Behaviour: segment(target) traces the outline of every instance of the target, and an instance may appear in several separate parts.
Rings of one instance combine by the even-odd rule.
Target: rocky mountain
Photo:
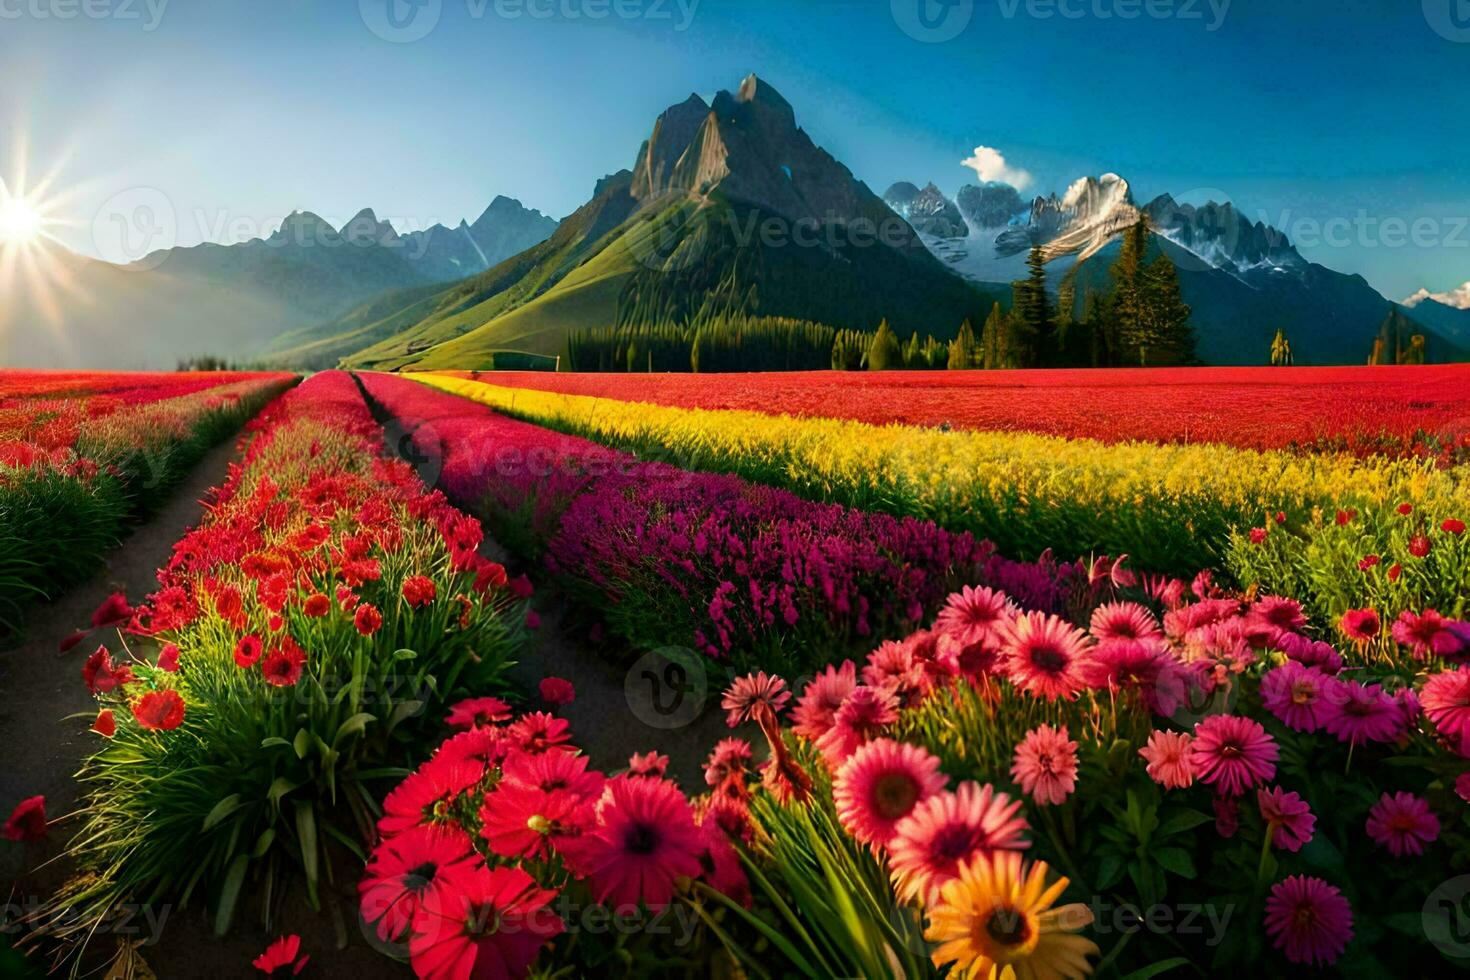
[[[1421,289],[1398,305],[1410,318],[1464,349],[1470,350],[1470,282],[1448,293],[1432,294],[1426,289]]]
[[[966,317],[982,317],[997,296],[950,273],[934,258],[910,224],[798,127],[793,107],[769,84],[753,75],[707,103],[695,94],[661,113],[633,158],[633,168],[600,180],[590,201],[567,219],[548,240],[437,293],[404,289],[305,332],[289,357],[341,357],[347,364],[387,368],[484,366],[496,351],[560,354],[569,331],[576,327],[634,323],[684,323],[694,318],[740,314],[800,317],[839,326],[871,329],[885,317],[900,334],[915,330],[951,337]]]
[[[892,185],[882,198],[895,212],[905,218],[914,229],[921,234],[941,238],[964,238],[969,235],[969,229],[957,205],[951,201],[931,182],[921,190],[910,183],[902,182]]]
[[[1026,207],[1017,189],[1007,184],[992,182],[982,185],[964,185],[959,189],[956,199],[957,207],[975,229],[1002,229],[1021,216]]]

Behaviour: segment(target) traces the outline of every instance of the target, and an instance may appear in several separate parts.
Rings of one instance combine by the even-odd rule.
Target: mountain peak
[[[293,211],[283,220],[279,229],[269,237],[268,242],[275,244],[285,243],[304,244],[317,244],[337,237],[337,232],[330,223],[315,213],[308,211]]]
[[[398,239],[397,233],[389,222],[380,222],[372,208],[364,208],[344,225],[340,233],[342,238],[354,245],[387,244]]]
[[[1460,286],[1443,293],[1434,293],[1423,287],[1402,301],[1402,306],[1414,308],[1427,301],[1435,303],[1458,310],[1470,310],[1470,280]]]

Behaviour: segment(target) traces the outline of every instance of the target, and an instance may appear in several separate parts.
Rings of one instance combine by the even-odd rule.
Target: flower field
[[[1470,369],[1461,364],[1420,368],[1291,368],[1266,371],[1250,368],[1054,370],[965,372],[847,372],[836,378],[829,372],[752,373],[728,375],[493,372],[498,385],[692,408],[743,410],[808,417],[841,418],[883,425],[940,426],[987,431],[1022,431],[1106,441],[1213,442],[1254,449],[1302,448],[1343,450],[1359,454],[1464,455],[1470,436]],[[438,372],[451,376],[469,377],[469,372]]]
[[[30,600],[49,597],[89,572],[102,552],[117,540],[127,519],[144,510],[211,446],[233,431],[290,383],[291,375],[230,373],[150,374],[0,371],[0,634],[13,632]]]
[[[1039,978],[1258,975],[1441,976],[1459,965],[1452,908],[1470,866],[1470,506],[1462,467],[1384,443],[1289,439],[1266,446],[1090,437],[745,411],[734,404],[770,382],[758,377],[718,408],[629,401],[450,376],[322,372],[271,402],[247,425],[240,452],[146,595],[113,595],[68,638],[67,664],[93,696],[78,812],[51,820],[39,795],[17,802],[3,835],[35,845],[65,819],[70,881],[28,918],[23,950],[81,968],[134,902],[202,905],[221,943],[249,942],[254,969],[271,975],[334,975],[340,948],[368,944],[384,975],[426,978],[608,976]],[[705,714],[723,728],[706,739],[648,721],[629,694],[650,652],[715,683]],[[81,424],[67,454],[37,468],[67,467],[126,407]],[[328,923],[346,907],[359,922],[314,930],[281,910],[291,896]],[[590,726],[570,717],[586,702],[603,705]]]

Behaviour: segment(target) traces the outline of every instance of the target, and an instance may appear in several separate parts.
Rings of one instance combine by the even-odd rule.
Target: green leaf
[[[275,838],[275,832],[274,828],[268,828],[261,833],[251,852],[252,859],[259,859],[265,855],[273,843]]]
[[[268,799],[273,804],[278,805],[282,797],[296,789],[300,784],[283,776],[275,778],[268,792]]]
[[[1149,850],[1149,855],[1155,862],[1166,870],[1187,879],[1193,879],[1197,874],[1190,854],[1182,848],[1168,847],[1162,847]]]
[[[1101,859],[1096,881],[1096,886],[1099,890],[1109,888],[1121,878],[1124,867],[1124,861],[1119,855],[1110,853],[1104,855]]]
[[[1166,837],[1189,830],[1206,823],[1210,822],[1213,818],[1199,811],[1187,809],[1175,809],[1161,823],[1155,836]]]
[[[417,659],[418,655],[414,650],[404,648],[394,651],[393,658],[397,660],[412,660]]]
[[[395,706],[390,716],[387,726],[387,733],[391,733],[403,721],[418,714],[424,707],[424,702],[417,700],[408,700]]]
[[[312,743],[312,735],[307,729],[303,728],[298,730],[292,745],[299,759],[305,759]]]
[[[242,802],[240,795],[236,793],[226,797],[218,802],[204,819],[201,829],[205,833],[240,807]]]
[[[303,870],[307,879],[308,897],[314,909],[318,907],[317,893],[319,869],[319,853],[314,805],[311,801],[299,800],[295,802],[295,823],[302,854]]]
[[[221,937],[227,933],[232,923],[236,906],[249,864],[249,854],[237,854],[230,864],[224,878],[215,917],[214,930],[216,936]]]
[[[263,749],[278,747],[288,747],[292,744],[287,740],[278,736],[271,736],[262,740],[259,746]]]
[[[1186,967],[1190,965],[1190,961],[1182,956],[1157,962],[1126,975],[1120,980],[1147,980],[1178,967]]]

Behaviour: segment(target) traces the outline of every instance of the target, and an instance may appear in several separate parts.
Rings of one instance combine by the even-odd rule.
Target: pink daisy
[[[1139,754],[1147,761],[1146,772],[1154,781],[1167,789],[1182,789],[1191,786],[1195,777],[1190,755],[1190,744],[1193,738],[1190,734],[1155,730],[1150,736],[1146,746],[1139,749]]]
[[[998,644],[1005,624],[1015,617],[1017,609],[1006,594],[997,590],[966,586],[959,592],[950,595],[945,606],[935,620],[935,631],[954,637],[962,646]]]
[[[808,683],[792,714],[792,729],[796,734],[813,741],[819,739],[834,723],[836,713],[846,698],[857,685],[855,664],[849,659],[838,666],[829,666]]]
[[[1396,857],[1422,854],[1424,845],[1431,843],[1438,838],[1441,825],[1426,801],[1408,792],[1401,791],[1391,796],[1385,792],[1370,811],[1366,826],[1369,836]]]
[[[641,901],[651,909],[662,909],[673,897],[676,879],[697,877],[701,871],[699,856],[704,844],[688,804],[675,785],[665,780],[617,778],[609,781],[598,807],[598,827],[563,844],[562,850],[577,872],[590,878],[595,900],[615,907],[636,905]]]
[[[567,790],[547,791],[504,781],[484,797],[479,813],[481,824],[480,834],[494,854],[510,858],[544,859],[567,839],[579,835],[594,823],[594,808],[591,802]]]
[[[1402,716],[1398,702],[1377,685],[1366,686],[1356,681],[1338,681],[1330,690],[1333,709],[1324,720],[1324,729],[1342,741],[1357,744],[1386,741],[1396,738],[1402,730]]]
[[[1267,901],[1264,924],[1275,948],[1283,951],[1288,961],[1298,964],[1330,965],[1336,961],[1353,936],[1353,919],[1350,905],[1337,889],[1319,878],[1295,875],[1273,885]]]
[[[493,725],[510,719],[511,713],[510,705],[496,697],[480,697],[461,700],[453,704],[445,721],[451,728],[464,729],[486,725]]]
[[[774,675],[768,675],[763,671],[736,679],[723,696],[721,705],[727,712],[727,725],[733,728],[746,721],[759,721],[758,713],[768,711],[774,718],[790,698],[790,693],[784,680]]]
[[[1457,746],[1462,754],[1470,754],[1470,668],[1461,667],[1451,671],[1443,671],[1430,676],[1425,683],[1419,698],[1424,712],[1439,732]]]
[[[835,769],[841,766],[858,747],[884,730],[898,720],[898,704],[893,694],[886,690],[860,686],[854,688],[838,709],[831,727],[817,740],[816,745],[830,768]]]
[[[921,802],[944,789],[946,779],[939,770],[939,760],[922,748],[884,738],[868,742],[857,749],[838,771],[833,784],[833,798],[841,825],[859,842],[877,845],[887,844],[894,835],[897,824]]]
[[[1060,698],[1070,699],[1087,685],[1082,674],[1090,658],[1089,641],[1085,634],[1060,617],[1051,614],[1030,613],[1021,615],[1007,627],[1003,652],[1007,674],[1017,687],[1031,694],[1053,700]]]
[[[1452,656],[1460,652],[1462,645],[1460,639],[1451,628],[1451,621],[1442,616],[1434,609],[1428,608],[1418,615],[1406,610],[1402,612],[1391,628],[1391,632],[1395,641],[1410,648],[1415,655],[1421,658],[1427,655]]]
[[[407,931],[427,894],[440,889],[458,887],[461,880],[479,862],[469,837],[457,825],[436,828],[420,827],[412,828],[385,840],[373,851],[359,886],[360,908],[364,921],[374,925],[379,938],[385,942],[395,942]]]
[[[1303,614],[1300,604],[1292,599],[1275,596],[1263,596],[1253,603],[1247,614],[1247,619],[1252,629],[1258,631],[1268,643],[1274,643],[1282,633],[1299,633],[1307,624],[1307,617]]]
[[[1306,667],[1294,661],[1288,661],[1266,673],[1261,680],[1260,690],[1264,706],[1291,729],[1302,732],[1316,732],[1335,709],[1330,689],[1338,682],[1315,669]]]
[[[640,754],[636,753],[631,755],[628,765],[628,775],[638,778],[663,778],[669,765],[669,757],[654,751]]]
[[[524,751],[534,753],[544,752],[565,746],[571,739],[570,722],[544,712],[526,713],[506,729],[506,736]]]
[[[1330,675],[1335,675],[1342,669],[1343,661],[1340,655],[1330,644],[1320,641],[1315,641],[1298,634],[1283,634],[1278,639],[1278,646],[1290,659],[1307,667],[1317,667]]]
[[[1092,657],[1085,661],[1082,674],[1088,686],[1099,689],[1136,690],[1147,710],[1166,717],[1172,715],[1184,702],[1186,694],[1186,670],[1159,637],[1145,640],[1108,640],[1096,647]]]
[[[1200,780],[1215,786],[1218,792],[1231,796],[1240,796],[1249,788],[1274,776],[1278,747],[1260,724],[1251,719],[1235,715],[1212,715],[1197,724],[1190,750],[1191,762]]]
[[[585,800],[594,801],[602,795],[605,783],[603,773],[589,769],[589,757],[570,751],[539,753],[514,751],[507,756],[502,765],[502,783],[537,789],[546,792],[567,791]]]
[[[1260,813],[1274,846],[1294,853],[1312,839],[1316,819],[1308,806],[1296,792],[1286,792],[1277,787],[1257,789],[1257,800]]]
[[[1077,770],[1077,743],[1068,739],[1068,732],[1065,726],[1058,730],[1044,724],[1030,731],[1016,747],[1011,773],[1026,794],[1038,805],[1059,805],[1075,790]]]
[[[910,706],[920,701],[929,688],[929,680],[922,665],[916,661],[912,646],[887,640],[870,654],[861,674],[863,684],[869,687],[887,690],[894,695],[900,707]]]
[[[1019,850],[1030,846],[1024,835],[1029,826],[1021,812],[1022,800],[1011,800],[1006,793],[996,793],[991,785],[981,787],[973,782],[963,782],[955,792],[941,791],[920,803],[897,826],[888,846],[890,873],[902,901],[918,901],[927,907],[935,903],[944,884],[958,877],[958,866],[975,856],[999,850]]]
[[[1163,636],[1158,622],[1146,608],[1134,602],[1115,602],[1100,606],[1092,613],[1089,630],[1098,641],[1123,640],[1143,640]]]
[[[708,786],[717,787],[736,781],[743,785],[746,775],[750,772],[753,753],[751,744],[747,740],[736,738],[724,738],[716,744],[705,764],[705,779]]]

